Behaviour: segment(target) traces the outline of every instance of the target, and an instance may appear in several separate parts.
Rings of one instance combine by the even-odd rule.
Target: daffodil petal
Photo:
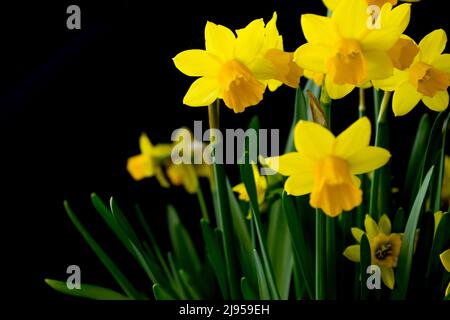
[[[150,161],[148,157],[142,154],[141,154],[129,158],[127,162],[127,170],[134,180],[138,181],[148,177],[154,176],[154,172]]]
[[[191,86],[183,99],[183,103],[189,106],[195,107],[202,106],[207,106],[215,101],[219,95],[219,85],[217,79],[215,78],[202,77],[193,82]]]
[[[334,154],[344,159],[345,159],[357,152],[363,148],[368,146],[370,142],[371,132],[371,125],[369,120],[367,117],[363,117],[354,123],[339,135],[336,139],[335,149]]]
[[[327,92],[331,98],[336,100],[344,97],[350,93],[351,92],[352,92],[355,87],[356,86],[348,84],[344,85],[340,85],[333,83],[331,77],[327,76],[325,78],[325,85]]]
[[[258,19],[251,22],[243,29],[237,30],[237,35],[238,35],[236,43],[235,56],[242,64],[248,65],[255,59],[260,52],[264,44],[265,34],[265,25],[263,19]]]
[[[306,43],[297,49],[294,54],[294,60],[301,68],[320,73],[326,73],[326,64],[325,62],[329,55],[330,49],[326,46],[309,43]]]
[[[449,249],[440,254],[440,258],[443,265],[445,269],[449,272],[450,272],[450,249]]]
[[[394,289],[395,281],[395,277],[393,268],[387,268],[382,266],[380,267],[381,271],[381,277],[383,282],[388,288],[392,290]]]
[[[378,225],[381,232],[382,232],[386,235],[390,235],[391,233],[391,222],[387,215],[385,214],[383,214],[379,221]]]
[[[380,14],[381,20],[381,25],[382,29],[386,28],[390,28],[394,26],[399,28],[398,32],[402,33],[405,31],[410,21],[411,11],[411,4],[406,3],[395,7],[393,10],[392,6],[388,4],[383,6]]]
[[[245,201],[249,202],[249,197],[244,183],[240,183],[232,188],[232,192],[233,191],[239,194],[239,199]]]
[[[349,246],[344,250],[343,255],[348,259],[354,262],[360,262],[360,245],[353,245]]]
[[[353,154],[346,159],[349,166],[350,172],[355,175],[371,172],[385,165],[389,161],[391,154],[385,149],[378,147],[368,146]]]
[[[326,156],[331,154],[335,140],[334,135],[328,130],[322,126],[316,123],[301,120],[296,126],[294,132],[294,138],[295,146],[298,152],[302,155],[312,159],[319,160]]]
[[[367,30],[367,22],[368,18],[367,9],[368,5],[366,0],[341,0],[333,12],[332,16],[332,20],[338,25],[341,36],[345,38],[358,38],[360,34]]]
[[[435,59],[441,55],[444,50],[446,46],[447,40],[446,32],[442,29],[438,29],[425,36],[419,44],[421,51],[421,61],[430,64],[432,64]]]
[[[143,133],[140,135],[139,142],[140,149],[142,154],[144,154],[149,157],[152,157],[153,155],[153,151],[154,147],[147,135],[144,133]]]
[[[427,107],[434,111],[440,112],[446,110],[449,104],[449,95],[447,90],[445,91],[440,91],[433,97],[423,96],[422,100]]]
[[[301,22],[303,33],[307,41],[311,43],[322,45],[328,45],[335,42],[338,38],[338,34],[336,33],[336,29],[333,21],[329,17],[325,17],[313,14],[303,14],[301,17]]]
[[[296,152],[291,152],[278,157],[271,157],[266,159],[266,164],[273,170],[285,176],[289,176],[295,174],[306,174],[309,172],[313,173],[314,163],[311,159],[302,156]]]
[[[379,228],[377,224],[373,218],[369,215],[367,214],[365,218],[364,224],[367,235],[369,239],[370,240],[379,234]]]
[[[265,48],[268,49],[274,48],[278,49],[283,50],[283,39],[281,35],[280,37],[276,24],[277,18],[277,14],[275,11],[270,21],[266,24],[265,31],[266,31],[265,42]]]
[[[368,72],[368,79],[372,80],[376,80],[385,79],[393,75],[393,67],[392,62],[389,56],[386,52],[376,51],[370,51],[364,53],[367,62]]]
[[[217,25],[213,23],[208,21],[205,28],[205,43],[206,51],[211,53],[218,57],[222,62],[226,62],[233,59],[236,40],[236,38],[232,31],[226,27],[221,25]]]
[[[312,174],[305,174],[303,175],[296,174],[292,175],[287,179],[284,187],[286,192],[290,195],[296,196],[300,196],[305,195],[311,193],[313,186],[314,181],[313,176]]]
[[[420,101],[423,95],[419,93],[410,81],[407,81],[399,86],[394,93],[392,105],[393,105],[393,111],[396,116],[402,116],[410,112]]]
[[[444,71],[450,73],[450,54],[443,54],[438,57],[432,62],[432,66],[439,70]]]
[[[401,29],[398,27],[392,27],[388,28],[384,28],[376,30],[373,30],[367,34],[367,35],[362,41],[362,46],[365,51],[373,51],[384,52],[392,48],[398,40],[401,34]]]
[[[375,88],[381,89],[385,91],[395,91],[399,86],[408,81],[409,81],[409,75],[408,71],[403,71],[395,69],[393,75],[385,79],[381,80],[373,80],[372,82]]]
[[[351,227],[351,232],[355,240],[359,243],[361,242],[361,240],[362,236],[366,233],[364,231],[358,228],[354,227],[352,229]]]
[[[192,49],[194,50],[187,50],[180,53],[175,57],[173,59],[176,67],[183,73],[189,76],[197,77],[204,76],[217,76],[220,68],[220,63],[214,57],[209,54],[204,50]]]
[[[261,80],[268,80],[273,79],[276,75],[276,71],[272,63],[268,60],[262,57],[257,57],[259,58],[256,58],[250,63],[248,67],[252,72],[256,79]]]
[[[450,281],[446,289],[445,293],[445,297],[449,296],[450,294]]]

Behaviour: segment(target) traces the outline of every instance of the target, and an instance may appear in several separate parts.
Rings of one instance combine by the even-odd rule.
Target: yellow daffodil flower
[[[161,165],[164,160],[170,157],[172,146],[169,144],[161,144],[154,146],[146,134],[142,133],[139,140],[141,154],[129,158],[127,164],[127,169],[133,179],[138,181],[147,178],[155,176],[161,185],[163,187],[168,188],[170,185],[163,173]]]
[[[282,51],[282,39],[276,28],[276,13],[271,21],[265,26],[263,19],[254,20],[244,28],[236,31],[237,36],[229,29],[221,25],[217,25],[208,21],[205,28],[205,44],[206,50],[189,50],[181,52],[173,59],[176,67],[186,75],[200,78],[194,81],[184,98],[183,103],[189,106],[207,106],[219,98],[223,99],[226,106],[232,109],[237,113],[244,111],[247,107],[257,105],[262,99],[268,81],[275,79],[292,86],[297,86],[301,71],[293,61],[291,54]],[[277,83],[269,82],[271,90],[276,90]]]
[[[395,45],[409,22],[410,12],[410,4],[402,4],[391,10],[392,6],[388,5],[383,6],[381,17],[382,21],[384,16],[388,17],[382,28],[370,28],[368,25],[367,0],[341,0],[329,18],[312,14],[304,14],[301,18],[302,27],[307,43],[299,47],[294,54],[294,60],[302,69],[325,74],[325,87],[331,98],[336,99],[344,97],[356,87],[367,86],[368,81],[385,79],[393,74],[393,66],[388,51]],[[394,17],[402,18],[394,24]]]
[[[373,85],[386,91],[394,91],[393,102],[393,111],[396,116],[401,116],[409,113],[421,100],[429,109],[440,112],[444,110],[448,107],[449,101],[449,95],[447,90],[450,85],[450,54],[442,54],[446,46],[447,38],[445,31],[441,29],[434,31],[423,38],[419,45],[419,51],[410,67],[403,70],[395,70],[393,76],[381,81],[374,81]]]
[[[266,177],[260,175],[258,167],[256,164],[252,164],[252,169],[256,188],[258,204],[262,210],[265,198],[265,194],[268,186]],[[239,199],[246,202],[250,202],[250,199],[244,183],[241,183],[235,186],[231,189],[238,194]],[[251,212],[250,210],[247,218],[251,218]]]
[[[402,35],[400,39],[396,43],[393,48],[388,51],[389,56],[393,64],[394,68],[401,70],[404,70],[410,67],[419,52],[419,48],[417,44],[412,39],[405,35]]]
[[[443,265],[447,272],[450,272],[450,249],[449,249],[445,251],[440,255],[440,258]],[[450,293],[450,283],[449,283],[446,289],[445,296],[448,296]]]
[[[395,284],[395,280],[394,269],[397,265],[402,243],[402,234],[391,233],[391,222],[386,214],[380,218],[378,225],[370,215],[366,215],[364,223],[366,232],[358,228],[352,228],[351,231],[353,236],[359,244],[363,235],[366,234],[370,244],[371,254],[371,263],[380,267],[382,280],[385,285],[392,290]],[[344,250],[343,255],[350,260],[356,262],[360,262],[360,244],[355,245],[351,245]]]
[[[441,195],[441,199],[445,202],[447,202],[450,207],[450,158],[449,156],[445,156],[445,160],[444,173],[442,189]]]
[[[311,193],[310,198],[310,205],[315,208],[320,208],[328,215],[334,217],[340,214],[343,210],[348,211],[360,205],[362,201],[362,192],[359,187],[360,183],[356,175],[370,172],[385,165],[390,158],[390,153],[383,148],[369,146],[371,134],[371,125],[368,117],[363,117],[354,123],[336,138],[329,130],[314,122],[300,121],[295,128],[294,137],[295,146],[297,151],[277,157],[268,158],[266,162],[272,169],[285,176],[289,176],[285,184],[285,189],[288,194],[299,196]]]
[[[399,0],[366,0],[369,6],[370,5],[375,5],[381,8],[387,3],[391,4],[393,6],[397,5],[398,1]],[[338,4],[341,0],[323,0],[323,2],[328,9],[332,11],[336,8]],[[406,1],[406,0],[402,2],[418,2],[416,1]]]
[[[203,164],[199,165],[189,164],[170,164],[167,169],[167,175],[172,185],[177,186],[183,186],[188,193],[193,194],[197,192],[198,184],[198,178],[201,177],[210,178],[211,174],[211,169],[209,165]]]

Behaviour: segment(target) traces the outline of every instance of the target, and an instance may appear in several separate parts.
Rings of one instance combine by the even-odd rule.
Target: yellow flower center
[[[381,8],[382,8],[383,5],[387,3],[391,3],[394,7],[396,5],[398,1],[396,0],[367,0],[368,5],[375,5]]]
[[[349,170],[347,162],[340,158],[333,156],[328,156],[317,163],[315,170],[315,177],[313,189],[311,193],[310,202],[311,206],[315,208],[320,208],[328,215],[334,217],[340,214],[343,210],[348,211],[361,204],[362,200],[362,191],[356,186],[353,178]]]
[[[226,105],[237,113],[244,111],[246,107],[252,106],[258,104],[262,99],[265,88],[263,84],[259,82],[248,67],[235,60],[231,60],[223,65],[219,73],[218,78],[220,84],[223,90],[222,97]]]
[[[439,70],[423,62],[418,62],[411,67],[410,72],[410,80],[417,89],[417,91],[421,93],[426,96],[433,97],[440,91],[446,90],[450,85],[450,74]]]
[[[396,234],[387,235],[383,233],[380,233],[371,240],[370,243],[372,254],[372,263],[389,268],[396,267],[401,247],[401,239],[400,235]]]
[[[364,82],[367,78],[368,72],[367,67],[367,63],[364,57],[360,43],[356,40],[352,39],[341,39],[336,46],[332,55],[329,59],[327,64],[328,72],[334,83],[341,85],[346,84],[358,85]]]
[[[388,53],[393,63],[394,67],[400,70],[404,70],[409,67],[410,67],[419,51],[419,47],[412,41],[408,39],[404,39],[400,38],[396,43],[393,48],[388,51]]]

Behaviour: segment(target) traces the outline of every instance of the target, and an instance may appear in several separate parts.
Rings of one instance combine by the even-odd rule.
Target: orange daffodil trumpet
[[[440,112],[444,110],[448,107],[449,101],[449,95],[447,90],[450,85],[450,54],[442,54],[446,46],[447,38],[445,31],[441,29],[432,32],[423,38],[419,45],[419,50],[410,66],[402,70],[396,70],[392,76],[383,80],[373,82],[373,85],[386,91],[394,91],[393,102],[393,111],[396,116],[401,116],[409,113],[421,100],[429,109]]]
[[[205,28],[205,50],[192,49],[181,52],[173,60],[177,68],[186,75],[199,78],[191,85],[183,100],[184,104],[194,107],[199,106],[208,106],[218,98],[223,99],[225,105],[237,113],[242,112],[248,107],[256,105],[262,100],[267,84],[272,92],[282,83],[297,88],[302,71],[293,61],[293,54],[283,52],[283,41],[276,27],[276,12],[272,19],[266,26],[263,19],[254,20],[244,28],[236,31],[236,35],[229,29],[224,26],[215,24],[208,21]]]
[[[312,122],[300,121],[295,128],[294,137],[297,152],[288,153],[279,157],[268,158],[266,162],[269,167],[283,175],[288,177],[284,187],[287,193],[296,196],[310,194],[310,205],[315,208],[320,208],[328,215],[332,217],[338,216],[343,210],[348,211],[360,205],[362,201],[362,192],[360,188],[360,182],[356,175],[370,172],[385,165],[390,158],[390,153],[382,148],[369,146],[371,134],[371,125],[369,119],[364,116],[336,137],[328,130],[320,125]]]
[[[366,215],[364,223],[366,232],[358,228],[352,228],[351,231],[353,236],[359,244],[364,233],[367,237],[370,245],[371,257],[371,263],[380,267],[382,280],[385,285],[392,290],[395,284],[395,280],[394,269],[397,265],[402,243],[402,234],[391,233],[391,222],[386,214],[380,218],[378,225],[370,215]],[[345,257],[354,262],[360,262],[360,244],[352,245],[346,248],[343,254]]]
[[[367,87],[370,80],[381,80],[393,75],[393,65],[388,52],[396,44],[409,22],[410,14],[410,4],[404,4],[392,9],[392,4],[384,4],[379,17],[381,28],[369,28],[368,23],[368,5],[366,0],[340,0],[331,16],[327,17],[311,14],[304,14],[301,18],[301,24],[307,43],[299,47],[294,54],[294,60],[302,69],[325,74],[325,88],[332,99],[339,99],[347,95],[356,87]]]

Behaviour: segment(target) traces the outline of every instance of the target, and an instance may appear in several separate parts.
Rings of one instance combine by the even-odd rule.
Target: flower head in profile
[[[382,281],[388,288],[393,289],[395,284],[395,280],[394,269],[397,265],[402,243],[402,234],[391,233],[391,222],[386,214],[380,218],[378,225],[373,218],[367,214],[364,222],[365,232],[358,228],[352,228],[351,231],[353,236],[359,244],[364,233],[367,237],[370,245],[371,257],[371,263],[380,267]],[[360,244],[348,246],[343,253],[344,256],[350,260],[356,262],[360,262]]]
[[[270,168],[289,178],[286,181],[284,187],[287,193],[296,196],[310,194],[310,205],[315,208],[320,208],[328,215],[334,217],[341,214],[343,210],[348,211],[360,205],[362,201],[362,192],[360,188],[360,182],[356,175],[370,172],[385,165],[390,158],[390,153],[382,148],[369,146],[371,134],[371,125],[369,119],[365,117],[358,120],[338,136],[336,137],[327,129],[316,123],[304,121],[300,121],[295,128],[294,135],[295,146],[297,151],[277,157],[268,158],[266,162]]]
[[[173,59],[176,67],[187,76],[199,77],[191,86],[185,96],[183,102],[189,106],[207,106],[219,98],[223,99],[226,106],[232,109],[237,113],[242,112],[248,107],[256,105],[262,100],[267,84],[274,91],[281,81],[292,86],[297,86],[302,71],[293,61],[292,54],[283,52],[283,43],[276,27],[276,13],[266,27],[262,18],[254,20],[244,28],[236,31],[236,35],[229,29],[221,25],[217,25],[208,21],[205,28],[205,44],[206,50],[189,50],[181,52]]]
[[[450,272],[450,249],[449,249],[440,254],[440,258],[443,265],[447,272]],[[446,298],[449,294],[450,296],[450,281],[446,289],[445,294]]]
[[[380,80],[391,76],[393,72],[393,65],[388,52],[394,46],[409,23],[410,13],[410,4],[404,4],[392,9],[392,5],[388,4],[383,7],[380,14],[381,28],[372,28],[368,22],[369,16],[367,11],[368,7],[366,0],[341,0],[329,18],[312,14],[304,14],[301,18],[302,27],[307,43],[299,47],[294,54],[294,60],[302,69],[325,74],[325,87],[331,98],[336,99],[344,97],[356,87],[364,87],[372,80]]]
[[[163,173],[162,166],[164,161],[170,156],[172,148],[171,144],[159,144],[154,146],[146,134],[142,133],[139,139],[139,144],[141,153],[140,154],[129,158],[127,162],[127,169],[134,180],[138,181],[145,178],[156,177],[162,187],[168,188],[170,185]]]
[[[256,188],[258,205],[260,206],[260,209],[264,209],[264,205],[265,195],[268,186],[267,179],[263,176],[260,175],[258,167],[256,164],[252,164],[252,169]],[[235,186],[231,189],[238,194],[239,199],[246,202],[251,202],[246,188],[244,183],[241,183]],[[247,218],[251,218],[251,212],[250,210]]]
[[[450,86],[450,54],[442,54],[446,46],[447,38],[445,31],[441,29],[432,32],[423,38],[419,45],[419,53],[415,56],[414,60],[409,67],[403,70],[395,70],[392,76],[384,80],[373,82],[373,85],[386,91],[394,91],[393,102],[393,111],[396,116],[401,116],[407,114],[421,101],[430,109],[439,112],[444,110],[448,107],[449,101],[448,87]]]

